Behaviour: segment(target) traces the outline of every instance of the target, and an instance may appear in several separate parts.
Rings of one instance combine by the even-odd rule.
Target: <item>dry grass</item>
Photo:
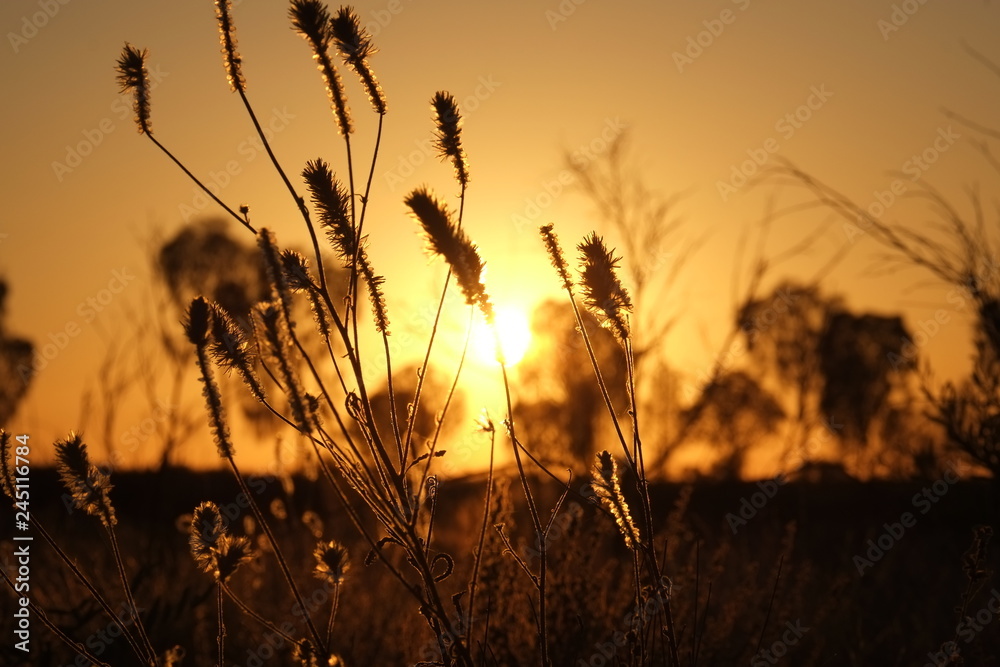
[[[228,82],[243,103],[313,243],[309,259],[282,247],[271,230],[251,227],[246,206],[231,207],[212,194],[153,134],[145,52],[127,45],[117,66],[121,86],[134,95],[137,127],[259,243],[272,294],[253,308],[253,335],[246,337],[217,305],[200,296],[190,303],[185,329],[200,375],[212,434],[232,477],[228,491],[192,501],[190,524],[174,531],[169,514],[128,522],[128,539],[118,537],[109,479],[90,464],[83,441],[72,437],[60,446],[63,479],[77,507],[97,517],[107,536],[108,550],[83,525],[50,534],[44,516],[34,525],[52,549],[33,566],[47,575],[32,603],[35,618],[68,647],[46,647],[40,660],[66,660],[69,654],[100,665],[141,664],[184,664],[675,665],[758,663],[786,623],[809,626],[808,636],[796,638],[794,664],[862,664],[865,646],[849,644],[866,633],[820,629],[849,620],[848,592],[858,583],[845,574],[821,580],[819,561],[798,555],[796,520],[760,522],[755,544],[742,537],[720,537],[720,515],[690,513],[691,492],[655,501],[639,429],[629,295],[617,274],[619,260],[595,233],[578,244],[579,280],[574,280],[551,224],[540,232],[572,308],[618,440],[598,456],[590,484],[546,468],[517,434],[510,381],[497,344],[508,405],[503,422],[480,425],[491,446],[490,470],[476,484],[453,484],[438,475],[447,447],[440,436],[462,367],[459,362],[448,391],[430,396],[423,385],[436,344],[437,328],[453,275],[473,317],[495,324],[481,255],[462,219],[470,178],[460,113],[452,96],[440,91],[432,96],[438,156],[453,168],[459,207],[453,212],[426,188],[416,189],[403,200],[427,237],[429,252],[443,257],[449,270],[407,415],[396,415],[389,324],[392,292],[369,259],[365,226],[378,150],[364,163],[351,152],[353,124],[336,58],[352,70],[378,118],[376,148],[387,111],[386,97],[368,60],[376,49],[349,7],[332,13],[318,1],[294,0],[289,13],[319,69],[343,143],[342,157],[308,162],[302,173],[312,208],[275,158],[247,97],[230,2],[217,0],[217,14]],[[259,479],[242,473],[216,373],[233,370],[256,400],[312,451],[319,481]],[[586,310],[611,330],[625,357],[628,414],[617,412],[582,319]],[[383,341],[389,404],[380,410],[358,349],[365,327],[371,327]],[[435,433],[425,442],[414,437],[414,418],[426,404],[439,414]],[[344,266],[344,286],[327,284],[329,253]],[[514,467],[501,473],[493,464],[496,447],[509,447]],[[10,492],[9,439],[4,438],[4,487]],[[297,304],[312,309],[313,322],[296,321]],[[315,219],[332,246],[322,249]],[[179,491],[161,480],[168,495]],[[339,178],[329,165],[343,164]]]

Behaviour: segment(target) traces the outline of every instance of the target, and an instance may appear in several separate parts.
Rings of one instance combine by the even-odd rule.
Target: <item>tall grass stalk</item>
[[[256,399],[310,443],[320,470],[372,552],[368,560],[379,560],[416,601],[440,648],[442,664],[471,665],[488,659],[488,621],[479,661],[473,659],[472,645],[483,552],[493,496],[495,432],[490,423],[490,462],[481,524],[469,581],[462,589],[469,594],[467,609],[454,597],[451,602],[466,631],[454,627],[442,585],[456,570],[453,557],[434,548],[439,477],[435,472],[439,439],[461,375],[476,310],[493,332],[506,406],[504,423],[539,557],[536,571],[518,556],[502,528],[499,534],[534,587],[535,644],[540,664],[550,665],[548,538],[570,489],[568,481],[545,523],[532,485],[536,470],[558,480],[518,439],[512,386],[491,301],[482,278],[485,262],[462,225],[470,176],[458,103],[450,93],[437,92],[432,99],[434,141],[439,157],[452,165],[459,192],[457,213],[450,210],[427,188],[414,189],[403,201],[424,232],[429,253],[443,257],[448,270],[427,339],[405,425],[398,421],[384,284],[366,250],[365,222],[387,107],[385,94],[368,61],[377,49],[349,6],[332,13],[318,0],[291,0],[289,15],[293,28],[307,43],[324,84],[344,150],[345,184],[338,181],[330,164],[321,158],[309,162],[302,173],[318,220],[348,276],[343,308],[334,302],[313,218],[305,199],[296,192],[262,130],[248,98],[230,1],[215,1],[225,73],[232,92],[237,93],[285,189],[289,192],[310,235],[316,278],[303,257],[281,248],[270,230],[250,227],[245,205],[239,222],[256,235],[272,289],[271,300],[255,307],[253,345],[235,335],[218,308],[200,297],[192,301],[186,326],[201,373],[209,420],[220,455],[227,461],[275,555],[292,597],[307,611],[282,550],[238,468],[222,397],[213,375],[213,362],[225,369],[236,369]],[[443,314],[454,281],[470,309],[466,344],[424,452],[417,451],[416,418],[427,399],[424,388]],[[641,497],[641,524],[633,538],[637,597],[640,553],[653,582],[659,579],[640,443],[635,417],[634,382],[630,361],[629,390],[633,420],[633,441],[628,444],[614,411],[565,270],[561,270],[603,394]],[[613,271],[616,261],[593,236],[589,246],[589,276],[582,283],[588,305],[604,308],[607,321],[631,358],[626,310],[632,305]],[[334,51],[356,75],[377,118],[375,142],[362,195],[356,192],[355,173],[364,173],[355,162],[351,136],[355,129],[343,81],[332,56]],[[375,332],[382,338],[390,430],[381,430],[362,365],[359,282],[366,283]],[[118,67],[123,86],[134,93],[139,131],[152,139],[144,52],[127,46]],[[306,294],[341,395],[336,397],[319,366],[300,339],[304,332],[295,325],[295,292]],[[309,640],[299,645],[300,660],[316,651],[333,655],[333,624],[340,598],[340,578],[333,578],[335,592],[325,633],[319,632],[306,612]],[[287,412],[272,401],[252,370],[257,363],[287,402]],[[217,588],[220,613],[219,660],[223,659],[221,601],[228,588],[221,579]],[[384,534],[380,537],[366,527],[365,514],[375,518]],[[413,570],[400,569],[392,552],[398,552]],[[328,544],[315,555],[335,557],[338,552]],[[330,432],[322,421],[332,415],[337,430]],[[327,562],[324,577],[336,568]],[[668,622],[671,647],[674,627]]]

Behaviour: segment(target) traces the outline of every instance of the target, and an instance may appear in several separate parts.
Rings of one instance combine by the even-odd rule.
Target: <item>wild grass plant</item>
[[[45,566],[67,574],[76,633],[105,622],[125,645],[111,663],[87,638],[77,636],[64,614],[46,616],[60,606],[60,594],[45,591],[32,602],[32,614],[79,657],[77,664],[679,665],[746,663],[771,643],[773,626],[796,621],[793,610],[810,609],[807,626],[845,614],[844,593],[858,584],[842,578],[817,583],[809,567],[788,568],[795,555],[795,521],[768,525],[772,541],[752,545],[741,539],[707,539],[712,530],[690,524],[691,492],[655,499],[642,438],[629,292],[618,276],[620,259],[595,232],[582,238],[570,258],[561,245],[552,223],[539,228],[557,285],[562,286],[611,422],[615,438],[596,456],[587,481],[548,467],[523,437],[514,407],[518,386],[510,380],[474,225],[465,222],[466,197],[470,194],[471,170],[463,144],[463,121],[455,97],[441,90],[430,97],[436,153],[453,174],[456,209],[427,187],[416,188],[401,201],[426,240],[427,253],[442,258],[448,271],[436,296],[415,385],[399,414],[393,368],[400,365],[391,345],[392,286],[378,272],[368,248],[391,240],[370,214],[383,126],[390,107],[371,63],[377,49],[352,8],[331,11],[318,0],[291,0],[288,18],[316,64],[341,143],[336,155],[309,160],[300,170],[300,186],[277,159],[247,94],[247,83],[228,0],[215,0],[226,81],[238,96],[312,243],[308,257],[285,246],[269,226],[251,224],[248,204],[225,202],[154,134],[146,51],[126,43],[116,68],[122,88],[133,96],[136,128],[194,181],[257,244],[271,291],[239,325],[218,303],[200,295],[190,301],[182,324],[199,376],[214,445],[230,476],[233,495],[248,512],[233,519],[223,503],[199,499],[184,527],[184,549],[164,548],[157,586],[144,584],[145,566],[120,548],[109,477],[91,463],[82,437],[75,434],[57,444],[60,475],[76,510],[99,519],[111,558],[71,553],[36,519],[33,527],[51,548]],[[439,325],[449,299],[458,294],[468,310],[468,328],[479,317],[492,329],[507,411],[499,423],[484,417],[479,434],[489,442],[488,468],[466,496],[451,487],[443,472],[451,448],[443,433],[453,408],[466,353],[449,371],[445,391],[430,391],[427,379],[440,348]],[[284,431],[308,446],[323,489],[336,503],[313,503],[243,472],[220,375],[233,375]],[[613,336],[625,359],[626,412],[618,410],[583,318],[595,317]],[[356,133],[342,70],[346,66],[377,118],[372,154],[361,159],[351,138]],[[820,664],[828,636],[833,655],[844,655],[838,632],[813,633],[813,646],[799,664]],[[4,490],[14,499],[10,437],[1,435]],[[414,422],[423,409],[437,415],[429,438],[420,438]],[[376,385],[367,373],[373,354],[386,370]],[[355,536],[348,541],[332,527],[349,521]],[[508,450],[511,467],[498,466],[499,448]],[[373,331],[382,345],[361,345]],[[384,384],[389,401],[376,400]]]
[[[462,218],[471,173],[462,142],[462,118],[455,97],[440,91],[431,98],[437,153],[453,167],[459,202],[455,212],[427,187],[413,190],[403,201],[426,238],[428,253],[444,258],[448,271],[407,415],[377,415],[359,344],[368,326],[382,337],[389,405],[395,405],[386,285],[369,258],[368,246],[380,233],[367,219],[387,100],[368,59],[377,51],[354,10],[344,6],[334,13],[317,0],[292,0],[289,13],[293,29],[304,39],[321,74],[344,150],[339,159],[309,161],[301,171],[311,208],[278,161],[249,101],[230,2],[217,0],[216,9],[226,75],[231,90],[239,96],[282,183],[291,196],[313,243],[310,258],[282,247],[272,230],[250,224],[248,205],[231,206],[213,193],[154,135],[146,52],[127,43],[116,66],[122,89],[133,95],[136,127],[236,221],[256,238],[271,287],[271,299],[253,306],[251,335],[246,335],[219,306],[200,296],[191,301],[183,327],[196,356],[213,439],[248,503],[265,551],[256,558],[273,558],[304,622],[304,636],[292,638],[242,600],[228,584],[238,565],[255,557],[249,539],[229,533],[215,504],[202,502],[194,511],[190,542],[193,559],[216,580],[217,665],[226,664],[226,597],[263,628],[285,636],[300,664],[336,664],[336,611],[348,556],[342,545],[320,538],[315,546],[316,573],[335,590],[325,629],[316,621],[282,545],[239,467],[217,372],[235,372],[252,396],[312,447],[316,463],[367,546],[366,565],[378,564],[412,600],[410,607],[423,618],[436,644],[436,657],[424,664],[471,665],[495,661],[491,640],[498,606],[530,620],[530,635],[519,649],[518,662],[560,663],[551,626],[552,570],[547,547],[574,481],[545,468],[518,437],[510,382],[487,286],[483,281],[484,261]],[[578,318],[584,307],[612,331],[629,359],[630,416],[624,421],[615,413],[584,327],[580,328],[615,427],[628,475],[622,480],[613,454],[603,451],[594,470],[597,505],[616,522],[631,560],[631,595],[637,608],[657,600],[655,613],[640,618],[628,632],[630,663],[679,664],[677,633],[670,609],[671,584],[657,546],[635,406],[628,320],[631,302],[617,275],[618,260],[595,233],[579,244],[580,278],[574,282],[550,224],[540,231]],[[488,419],[480,427],[491,439],[490,462],[474,553],[457,556],[439,548],[434,530],[438,516],[452,509],[439,505],[438,462],[448,454],[440,436],[465,360],[459,362],[446,396],[430,396],[422,392],[437,341],[438,324],[450,289],[460,291],[472,318],[481,316],[493,331],[508,410],[499,429]],[[82,499],[84,509],[99,516],[108,531],[129,606],[138,617],[113,533],[114,511],[102,488],[109,482],[78,458],[65,464],[64,482]],[[361,161],[352,146],[354,126],[340,67],[353,70],[378,120],[373,154]],[[516,513],[508,496],[505,522],[497,520],[495,449],[502,438],[511,452],[521,497]],[[501,602],[488,571],[507,558],[531,595]],[[424,444],[415,437],[413,417],[424,402],[434,403],[438,413],[435,434]],[[324,267],[330,250],[347,274],[346,299],[337,304]],[[137,659],[150,666],[160,660],[137,621],[133,641]],[[312,328],[294,318],[294,303],[305,299],[315,315]],[[524,558],[512,532],[525,532],[536,546],[533,559]],[[306,351],[303,337],[317,336],[327,350],[322,361]],[[544,482],[554,480],[562,492],[553,500],[540,491]],[[370,304],[370,316],[363,313],[364,291]],[[320,247],[322,231],[331,248]],[[632,485],[628,501],[622,483]],[[342,164],[339,178],[331,164]]]

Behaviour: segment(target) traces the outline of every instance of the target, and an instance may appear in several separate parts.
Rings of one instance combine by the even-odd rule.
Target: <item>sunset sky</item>
[[[741,233],[761,217],[768,194],[799,202],[803,194],[761,186],[726,187],[741,164],[764,153],[769,165],[784,157],[866,206],[903,172],[935,186],[971,212],[964,190],[977,182],[992,208],[999,178],[973,147],[974,132],[944,116],[944,108],[993,126],[1000,103],[1000,79],[970,55],[964,44],[999,62],[1000,5],[983,1],[868,1],[768,3],[759,0],[608,3],[595,0],[489,3],[382,0],[355,5],[381,51],[371,61],[388,98],[389,111],[374,181],[369,231],[375,268],[386,274],[390,313],[400,336],[421,316],[417,306],[443,279],[441,263],[430,264],[401,200],[414,188],[427,184],[449,202],[458,203],[451,169],[432,155],[430,98],[438,89],[452,92],[463,107],[465,145],[472,169],[464,222],[488,264],[487,285],[498,304],[529,306],[559,291],[536,230],[552,221],[567,248],[595,228],[622,245],[565,180],[563,154],[598,157],[610,139],[627,130],[633,158],[650,187],[665,195],[691,190],[678,206],[691,238],[708,238],[663,307],[682,315],[666,347],[671,362],[693,376],[710,364],[729,328],[733,260]],[[127,332],[126,311],[142,314],[152,301],[148,246],[189,222],[217,214],[179,169],[134,130],[130,102],[119,95],[113,67],[125,41],[149,50],[154,134],[198,175],[217,184],[228,205],[250,204],[253,224],[273,228],[281,242],[301,245],[306,237],[291,200],[253,139],[253,128],[225,80],[212,2],[12,0],[0,6],[4,43],[0,64],[4,86],[0,273],[10,284],[5,327],[41,346],[62,339],[64,348],[42,367],[12,429],[48,441],[79,425],[83,393],[93,387],[108,341]],[[286,1],[242,0],[233,10],[249,95],[287,172],[297,175],[307,160],[322,157],[341,170],[344,153],[306,43],[289,28]],[[911,329],[947,305],[945,288],[918,271],[873,277],[878,248],[870,239],[849,237],[838,221],[810,254],[782,265],[771,278],[806,278],[846,243],[854,247],[824,284],[858,310],[906,313]],[[967,365],[968,318],[959,311],[921,350],[940,376],[953,377]],[[365,166],[373,144],[375,117],[351,72],[343,72],[355,121],[355,158]],[[826,218],[818,212],[784,220],[772,232],[768,252],[781,252]],[[883,219],[926,224],[928,215],[906,200],[889,206]],[[912,160],[928,151],[935,159],[925,169]],[[122,431],[146,414],[121,419]]]

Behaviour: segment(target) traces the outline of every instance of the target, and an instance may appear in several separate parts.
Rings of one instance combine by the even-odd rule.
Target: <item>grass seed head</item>
[[[293,0],[289,12],[293,27],[309,44],[322,76],[337,122],[339,132],[345,136],[353,132],[353,126],[348,108],[341,78],[329,55],[329,48],[334,39],[332,20],[326,6],[317,0]]]
[[[460,112],[457,101],[451,94],[442,91],[435,94],[431,101],[434,112],[434,119],[436,130],[436,138],[435,145],[441,158],[452,160],[456,173],[456,177],[462,188],[466,187],[469,181],[469,172],[467,155],[461,145],[461,128],[462,124]]]
[[[364,278],[368,289],[369,297],[372,308],[376,330],[380,333],[389,334],[388,327],[389,322],[384,292],[382,287],[385,281],[384,276],[375,274],[366,250],[363,246],[359,255],[359,271]]]
[[[270,229],[262,228],[258,234],[258,244],[262,254],[267,275],[274,295],[280,305],[287,323],[291,324],[292,300],[288,281],[282,264],[280,251],[273,233]]]
[[[330,23],[336,46],[345,62],[357,73],[367,93],[374,110],[382,116],[386,113],[386,100],[385,95],[367,60],[372,55],[377,52],[372,42],[371,36],[361,24],[358,16],[351,7],[341,7]]]
[[[478,304],[490,326],[494,321],[494,311],[482,279],[485,266],[476,247],[454,221],[451,213],[448,208],[425,189],[421,188],[413,191],[404,202],[421,225],[427,240],[429,253],[443,256],[457,279],[468,304]]]
[[[219,305],[212,303],[210,307],[212,330],[210,353],[217,364],[228,372],[235,369],[256,399],[264,401],[264,391],[254,368],[254,359],[251,346],[244,333]]]
[[[566,289],[572,294],[573,290],[573,284],[570,276],[568,264],[566,261],[557,236],[554,232],[554,225],[550,223],[539,228],[539,231],[551,260],[558,273],[563,286]]]
[[[621,257],[616,257],[606,247],[602,238],[595,233],[591,233],[577,246],[580,253],[581,275],[580,284],[583,292],[585,304],[590,311],[601,320],[602,326],[608,327],[623,346],[629,337],[628,313],[632,311],[632,304],[628,293],[621,283],[616,273]]]
[[[245,92],[245,81],[242,71],[242,61],[237,49],[237,41],[231,15],[232,9],[231,0],[215,0],[216,14],[219,25],[223,57],[228,81],[233,92]]]
[[[145,64],[149,52],[145,49],[141,51],[127,42],[117,63],[118,80],[122,91],[133,95],[133,108],[138,131],[143,134],[152,135],[150,119],[150,83],[148,73]]]
[[[221,514],[218,507],[215,503],[208,501],[200,504],[195,508],[191,525],[189,543],[193,558],[202,570],[210,573],[215,569],[214,560],[214,553],[225,531]]]
[[[185,334],[190,342],[197,347],[201,348],[207,344],[210,325],[210,309],[207,300],[203,297],[199,296],[192,300],[188,310],[187,317],[184,323]]]
[[[349,268],[354,260],[357,249],[356,234],[350,218],[350,200],[348,191],[341,182],[337,180],[327,163],[320,158],[308,162],[302,174],[319,215],[319,220],[344,267]]]
[[[313,572],[317,578],[324,579],[335,585],[343,583],[346,574],[350,568],[349,555],[345,546],[335,541],[322,541],[317,544],[313,554],[316,562]]]
[[[640,543],[639,531],[633,520],[627,503],[621,490],[617,469],[617,462],[606,449],[597,454],[597,460],[594,467],[594,489],[598,497],[607,510],[612,514],[628,548],[637,549]]]
[[[242,564],[252,559],[253,553],[250,540],[244,536],[233,536],[226,534],[220,538],[217,548],[215,560],[216,566],[214,573],[216,580],[225,584],[229,579]]]
[[[212,324],[212,310],[209,304],[204,298],[199,296],[192,300],[185,325],[186,336],[195,346],[196,355],[203,385],[203,393],[208,411],[210,424],[220,457],[229,458],[234,452],[219,387],[215,380],[209,359],[207,347],[209,342],[208,333]]]
[[[76,508],[84,510],[88,514],[98,517],[108,529],[117,523],[115,512],[109,496],[112,487],[109,476],[90,463],[87,448],[79,434],[70,433],[69,437],[55,443],[57,470],[64,485],[70,493]]]

